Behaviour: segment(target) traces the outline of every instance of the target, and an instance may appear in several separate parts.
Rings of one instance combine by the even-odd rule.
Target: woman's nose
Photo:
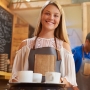
[[[52,15],[51,14],[49,18],[51,19],[54,19],[54,16]]]

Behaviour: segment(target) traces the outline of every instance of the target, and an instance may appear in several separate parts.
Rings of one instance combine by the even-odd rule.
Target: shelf
[[[5,71],[0,71],[0,79],[10,79],[11,73],[3,72]]]

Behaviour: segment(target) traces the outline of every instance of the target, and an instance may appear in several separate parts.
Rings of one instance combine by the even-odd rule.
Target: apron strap
[[[55,49],[57,54],[57,58],[59,61],[60,57],[59,52],[57,49],[57,44],[55,36],[54,39],[56,47],[56,49]],[[33,46],[33,49],[35,49],[36,39],[37,41],[38,36],[36,36]]]
[[[82,57],[84,61],[84,46],[82,44]]]
[[[57,44],[55,36],[54,39],[56,47],[56,50],[55,48],[57,55],[57,59],[60,60],[60,55],[58,50],[57,49]]]
[[[35,49],[35,47],[36,41],[38,37],[36,36],[35,40],[33,44],[33,48],[31,49]]]

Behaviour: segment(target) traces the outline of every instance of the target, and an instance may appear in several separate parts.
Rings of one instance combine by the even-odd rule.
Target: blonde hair
[[[64,12],[60,4],[56,1],[47,1],[43,7],[42,8],[40,12],[39,20],[34,33],[35,36],[39,36],[40,33],[42,28],[41,20],[41,16],[43,11],[48,5],[52,5],[56,6],[59,10],[61,14],[60,21],[58,26],[55,30],[54,32],[54,36],[59,39],[64,41],[65,42],[69,43],[68,34],[67,33],[65,19]]]

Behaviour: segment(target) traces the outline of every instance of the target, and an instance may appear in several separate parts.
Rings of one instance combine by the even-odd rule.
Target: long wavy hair
[[[69,40],[66,28],[65,18],[63,9],[60,4],[56,1],[47,1],[43,7],[42,8],[40,12],[39,19],[34,33],[34,36],[39,36],[40,33],[42,29],[41,16],[43,12],[43,11],[48,5],[52,5],[56,6],[59,10],[61,14],[60,19],[59,25],[57,27],[54,32],[54,36],[59,39],[64,41],[65,42],[69,43],[70,45]]]

